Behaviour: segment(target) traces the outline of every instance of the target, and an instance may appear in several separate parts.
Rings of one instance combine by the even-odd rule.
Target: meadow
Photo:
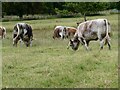
[[[93,16],[87,17],[88,20],[100,18],[106,18],[110,21],[111,27],[111,34],[112,32],[111,41],[111,49],[110,51],[106,45],[103,50],[99,51],[99,41],[94,41],[90,42],[90,44],[89,48],[91,48],[91,51],[86,51],[84,47],[80,44],[79,49],[80,50],[74,51],[71,49],[67,49],[67,45],[69,41],[69,39],[62,40],[58,39],[54,40],[52,37],[54,28],[55,25],[59,25],[72,26],[76,27],[76,22],[80,21],[84,21],[82,17],[78,18],[63,18],[55,19],[37,20],[15,21],[3,22],[2,25],[6,27],[7,31],[7,35],[5,39],[3,40],[2,41],[2,87],[5,88],[5,87],[10,88],[117,88],[118,86],[118,14],[111,14],[113,15],[99,16]],[[14,25],[18,22],[22,22],[29,23],[33,28],[33,34],[35,39],[33,42],[33,46],[28,48],[26,48],[24,44],[23,44],[22,48],[18,43],[18,47],[13,47],[12,44],[12,33]]]

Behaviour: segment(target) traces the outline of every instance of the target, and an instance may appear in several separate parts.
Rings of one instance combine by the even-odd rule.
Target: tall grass
[[[4,22],[3,21],[3,26],[5,26],[7,30],[7,37],[3,41],[2,54],[3,58],[2,65],[2,79],[3,77],[2,87],[17,88],[25,88],[23,87],[32,88],[42,88],[46,87],[59,88],[63,87],[70,88],[117,88],[118,86],[118,14],[113,14],[115,15],[87,17],[89,20],[99,18],[106,18],[109,20],[111,24],[112,36],[111,38],[112,50],[108,50],[108,48],[106,45],[102,51],[99,51],[99,43],[98,41],[94,41],[90,42],[90,47],[92,50],[88,52],[87,52],[83,46],[79,45],[79,50],[75,51],[74,51],[70,49],[66,49],[69,39],[63,40],[58,39],[54,40],[52,39],[53,31],[55,25],[61,25],[72,26],[76,27],[76,22],[79,21],[83,20],[83,18],[67,18],[55,19],[39,20],[21,21],[31,24],[33,28],[34,39],[35,38],[37,39],[33,41],[33,46],[29,48],[26,48],[24,44],[21,48],[19,44],[18,47],[13,47],[12,44],[12,37],[11,39],[13,27],[17,22],[18,21]]]

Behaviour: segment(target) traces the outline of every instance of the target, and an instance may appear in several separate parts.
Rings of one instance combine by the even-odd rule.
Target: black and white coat
[[[33,35],[32,31],[32,27],[28,24],[24,23],[18,23],[14,26],[13,35],[13,46],[17,46],[18,41],[23,41],[27,47],[32,45]]]

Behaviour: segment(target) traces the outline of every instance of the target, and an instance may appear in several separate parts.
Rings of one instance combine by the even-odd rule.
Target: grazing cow
[[[25,23],[18,23],[14,26],[13,35],[13,46],[17,46],[17,44],[19,40],[24,42],[27,47],[32,45],[33,36],[32,29],[30,25]]]
[[[66,26],[56,26],[54,30],[53,38],[56,39],[54,38],[59,38],[63,39],[66,38]]]
[[[7,28],[0,26],[0,35],[2,39],[4,39],[6,35],[6,29]]]
[[[75,36],[74,35],[77,29],[73,27],[61,26],[56,26],[54,30],[54,33],[53,38],[55,39],[56,38],[60,38],[61,36],[61,39],[67,38],[71,36]]]
[[[109,48],[110,49],[111,49],[110,40],[110,24],[107,19],[94,19],[96,20],[92,20],[81,23],[79,25],[77,28],[77,30],[75,34],[73,39],[71,39],[68,45],[68,49],[70,45],[73,50],[77,50],[80,43],[85,46],[85,47],[88,51],[89,42],[92,40],[98,40],[99,38],[100,42],[100,50],[103,49],[103,45],[106,44],[108,44]]]

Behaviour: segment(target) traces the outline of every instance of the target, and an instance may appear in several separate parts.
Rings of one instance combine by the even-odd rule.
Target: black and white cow
[[[17,46],[17,44],[19,40],[24,42],[27,47],[32,45],[33,35],[32,31],[32,27],[28,24],[24,23],[18,23],[14,26],[13,35],[13,46]]]
[[[110,24],[107,19],[94,19],[96,20],[92,20],[80,23],[77,28],[77,30],[75,34],[73,39],[71,39],[68,45],[68,49],[70,45],[73,50],[77,50],[79,46],[80,43],[85,46],[85,47],[88,51],[89,42],[92,40],[98,40],[99,38],[100,44],[100,50],[103,49],[103,45],[106,44],[108,44],[109,48],[110,49],[111,49],[110,40]]]

